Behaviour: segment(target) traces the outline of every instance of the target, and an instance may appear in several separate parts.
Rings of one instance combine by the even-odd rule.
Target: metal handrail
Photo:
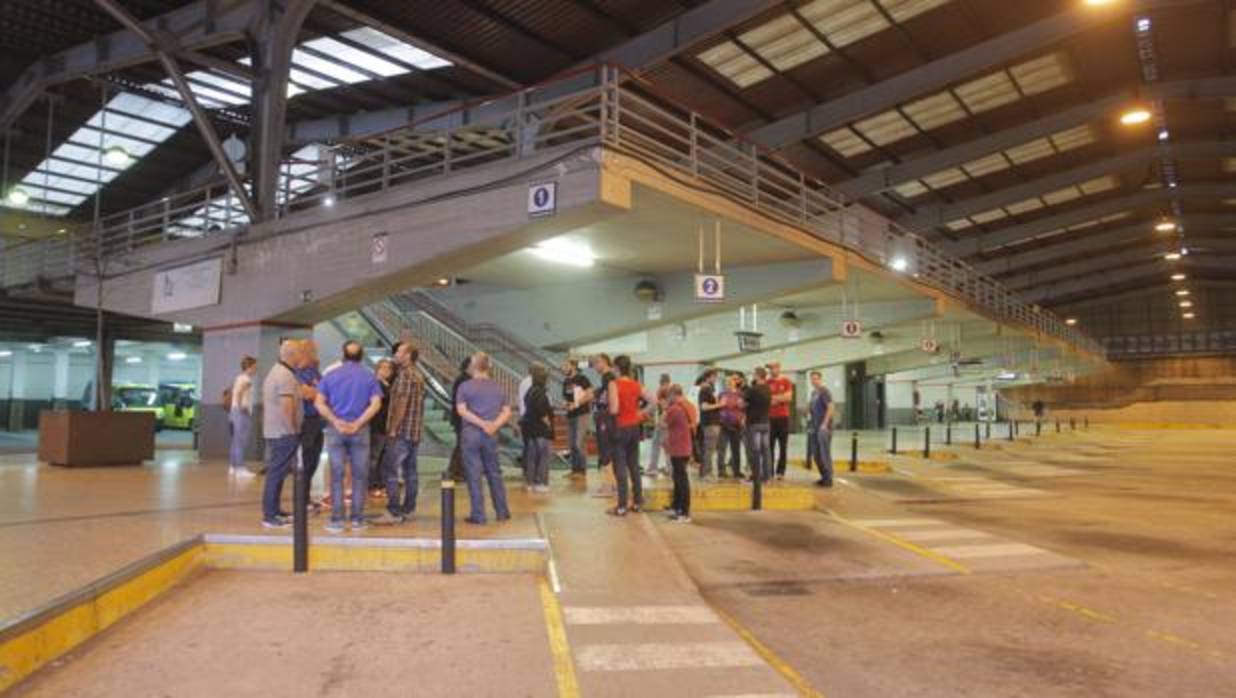
[[[995,318],[1020,323],[1045,336],[1060,338],[1101,356],[1104,348],[1051,313],[1026,303],[990,277],[893,222],[851,201],[824,183],[807,176],[782,159],[744,141],[695,112],[650,94],[647,87],[612,66],[598,66],[593,84],[562,95],[542,85],[493,102],[507,107],[486,123],[427,131],[416,124],[327,148],[321,161],[286,161],[280,171],[278,217],[290,216],[336,199],[363,195],[557,147],[599,145],[629,154],[693,186],[709,190],[879,264],[892,267],[895,259],[913,279],[981,309]],[[80,235],[20,251],[0,264],[0,287],[29,283],[100,260],[106,275],[113,262],[125,263],[147,246],[177,238],[242,232],[249,222],[224,187],[214,185],[103,218],[95,228]]]

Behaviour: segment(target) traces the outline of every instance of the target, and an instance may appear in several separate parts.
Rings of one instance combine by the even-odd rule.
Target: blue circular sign
[[[702,286],[705,294],[711,296],[716,295],[719,291],[719,282],[714,278],[711,277],[704,280]]]

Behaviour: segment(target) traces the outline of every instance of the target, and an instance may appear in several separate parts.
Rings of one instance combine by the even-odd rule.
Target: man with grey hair
[[[266,455],[267,469],[262,498],[262,526],[269,528],[284,528],[291,524],[279,510],[283,485],[291,469],[299,447],[303,413],[300,386],[294,372],[304,364],[304,355],[299,340],[289,339],[282,342],[279,348],[279,360],[270,370],[264,380],[262,389],[263,417],[263,433],[266,443]]]
[[[504,388],[489,377],[492,362],[486,353],[478,352],[472,356],[469,369],[471,378],[460,386],[456,396],[456,410],[461,419],[461,453],[470,496],[471,511],[466,520],[474,524],[486,524],[484,497],[481,481],[482,476],[488,482],[497,520],[507,520],[511,517],[497,458],[497,433],[511,417],[511,411]]]

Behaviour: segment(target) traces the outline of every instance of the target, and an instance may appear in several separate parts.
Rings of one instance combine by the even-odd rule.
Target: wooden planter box
[[[40,412],[38,451],[39,459],[50,464],[64,466],[137,465],[154,456],[155,420],[153,413],[130,412],[44,411]]]

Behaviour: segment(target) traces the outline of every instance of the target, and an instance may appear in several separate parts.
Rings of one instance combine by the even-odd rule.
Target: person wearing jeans
[[[668,403],[668,392],[671,382],[671,377],[664,373],[660,375],[656,398],[656,421],[651,439],[651,446],[650,464],[647,472],[651,475],[660,475],[663,471],[660,464],[662,454],[666,450],[664,424],[661,418],[664,410]]]
[[[748,454],[750,463],[751,479],[759,478],[762,482],[766,482],[773,476],[770,443],[770,424],[769,409],[771,405],[771,394],[766,382],[768,373],[764,367],[756,367],[751,385],[744,392],[744,402],[746,406],[746,427]]]
[[[257,360],[250,356],[244,356],[240,364],[241,370],[234,380],[230,394],[229,419],[232,429],[229,456],[230,465],[234,473],[238,474],[242,473],[249,474],[245,466],[246,452],[252,438],[253,386],[252,380],[257,370]]]
[[[307,484],[306,493],[310,491],[313,479],[316,474],[324,447],[324,423],[315,406],[317,390],[321,377],[317,345],[311,338],[300,341],[301,352],[304,356],[303,364],[295,373],[300,385],[304,416],[300,432],[300,455],[305,479]],[[310,507],[315,511],[320,510],[320,505],[310,498]]]
[[[549,462],[551,454],[553,434],[553,410],[548,397],[547,389],[548,371],[543,365],[534,364],[530,370],[532,380],[530,389],[525,396],[520,427],[522,432],[528,440],[528,462],[525,464],[529,490],[541,494],[549,492]]]
[[[618,378],[610,382],[608,389],[608,407],[616,428],[613,448],[614,470],[617,488],[617,504],[607,512],[612,515],[625,516],[628,511],[628,485],[631,493],[631,510],[640,511],[643,505],[642,482],[639,460],[639,445],[641,437],[641,425],[646,417],[656,409],[657,396],[646,392],[641,384],[634,379],[634,371],[630,358],[624,355],[616,358],[614,364],[618,372]]]
[[[299,341],[289,339],[281,344],[279,350],[280,359],[267,374],[262,386],[263,418],[263,432],[266,443],[266,461],[267,469],[262,498],[262,526],[269,528],[283,528],[290,525],[288,518],[280,509],[284,482],[291,471],[296,454],[303,415],[298,382],[293,372],[304,362]]]
[[[569,458],[572,477],[582,477],[586,475],[585,437],[586,435],[589,398],[591,383],[585,376],[580,373],[575,362],[568,360],[564,366],[564,379],[562,385],[562,396],[566,410],[568,433]]]
[[[830,391],[823,382],[821,372],[813,371],[810,375],[810,381],[813,388],[810,404],[810,419],[808,427],[808,438],[811,445],[808,454],[808,468],[814,462],[819,469],[820,477],[816,484],[821,487],[833,487],[833,465],[831,451],[831,443],[834,413],[835,409]]]
[[[503,521],[511,518],[497,457],[497,433],[510,420],[511,412],[506,393],[502,386],[490,378],[491,360],[483,351],[472,355],[470,366],[471,379],[461,385],[456,395],[456,410],[462,420],[461,453],[470,496],[470,513],[465,521],[479,525],[486,524],[486,511],[481,477],[488,483],[497,521]]]
[[[726,474],[725,462],[727,446],[730,453],[728,462],[733,478],[742,478],[742,457],[745,425],[745,406],[743,402],[742,374],[731,374],[726,380],[726,388],[719,397],[721,409],[719,409],[721,428],[721,439],[718,449],[718,475],[724,478]]]
[[[700,476],[710,478],[714,471],[714,462],[718,476],[723,472],[723,466],[720,460],[719,443],[721,432],[721,401],[717,398],[714,385],[716,374],[716,370],[708,369],[701,377],[698,383],[699,426],[701,447]]]
[[[687,471],[687,464],[692,451],[690,420],[684,405],[682,386],[675,384],[667,390],[667,405],[664,410],[662,420],[667,437],[667,449],[671,462],[673,489],[670,519],[682,523],[690,523],[690,483]]]
[[[419,488],[418,451],[423,429],[425,385],[416,365],[419,355],[418,350],[406,342],[399,342],[394,345],[393,357],[397,370],[389,391],[386,426],[387,454],[382,464],[386,481],[387,513],[379,523],[402,523],[415,512]],[[401,475],[404,483],[403,495],[401,499],[399,485]]]
[[[324,376],[319,385],[315,406],[327,423],[326,441],[331,467],[331,519],[325,528],[332,533],[342,532],[345,517],[344,482],[345,467],[351,467],[352,490],[350,515],[352,531],[365,529],[364,507],[368,492],[367,484],[370,440],[369,423],[382,407],[382,390],[375,375],[361,364],[364,354],[362,344],[350,339],[343,345],[343,359],[341,365]]]
[[[769,373],[766,383],[771,394],[770,419],[770,445],[775,453],[775,471],[778,479],[782,479],[786,473],[790,415],[790,410],[794,394],[794,383],[781,373],[781,366],[779,362],[773,362],[768,365]]]

